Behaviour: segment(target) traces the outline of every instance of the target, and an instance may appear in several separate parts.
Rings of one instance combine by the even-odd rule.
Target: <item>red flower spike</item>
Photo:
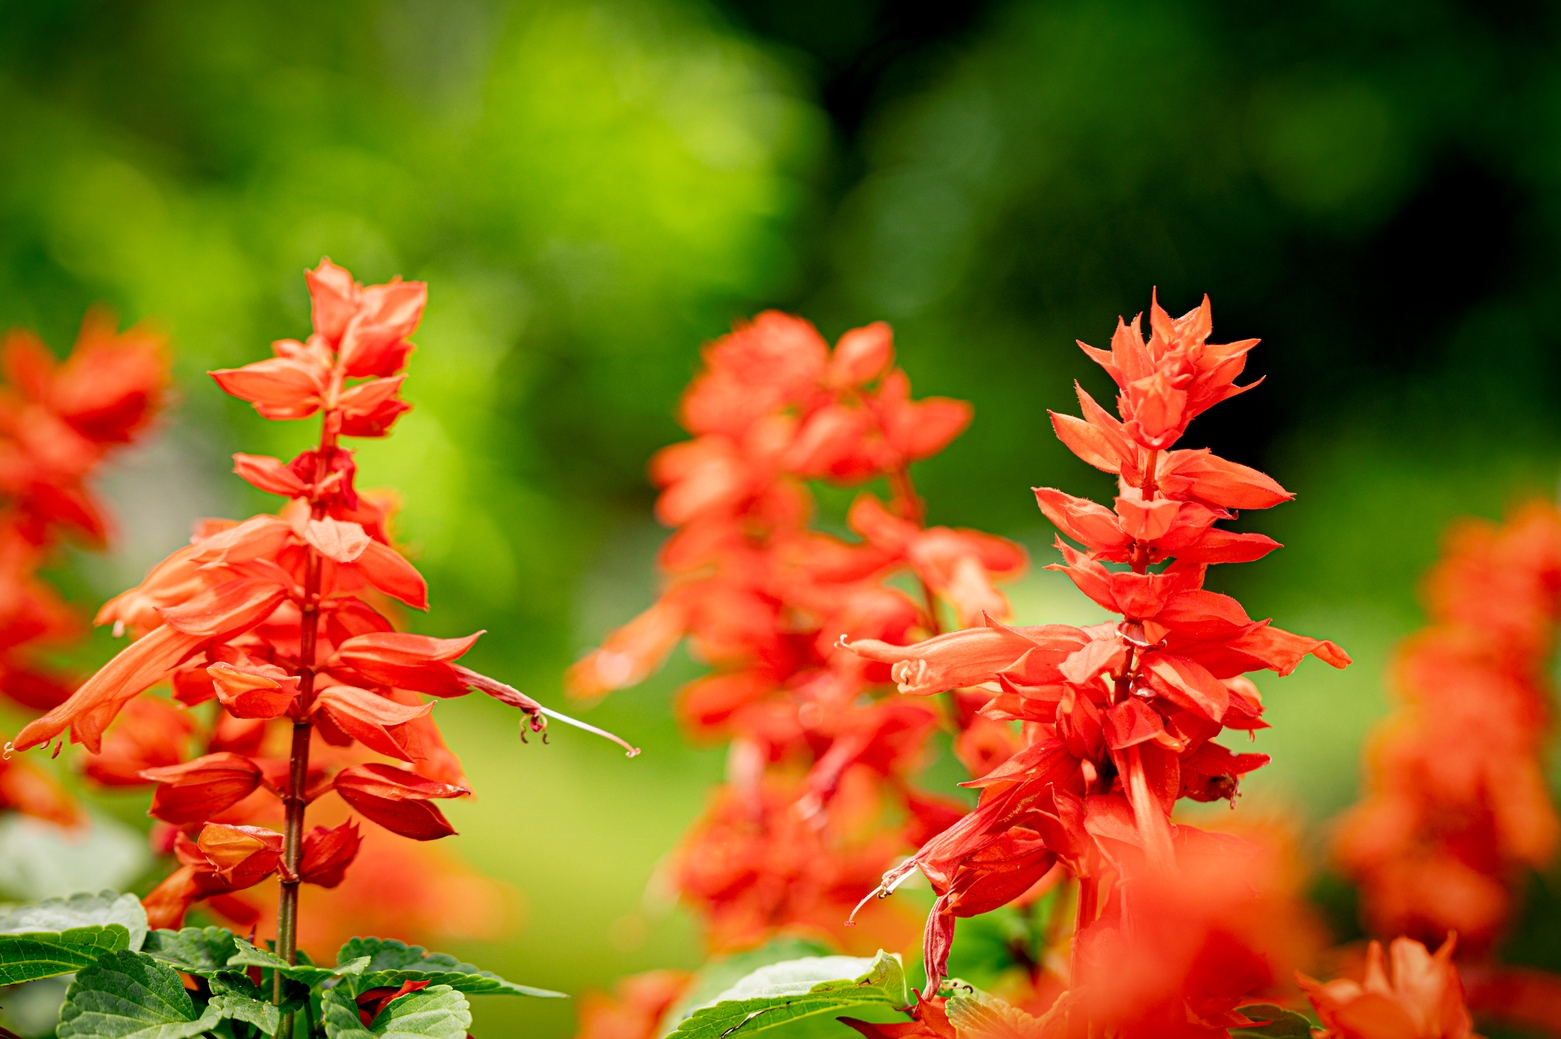
[[[181,825],[204,821],[241,801],[260,786],[262,776],[260,768],[246,757],[229,752],[219,752],[201,757],[180,765],[145,770],[140,775],[144,779],[162,784],[155,791],[149,814],[170,823]]]
[[[1268,508],[1292,496],[1266,475],[1198,450],[1171,450],[1193,416],[1245,388],[1233,384],[1253,343],[1208,344],[1211,324],[1206,305],[1175,322],[1154,306],[1150,341],[1142,340],[1138,323],[1119,322],[1110,353],[1084,348],[1109,371],[1121,390],[1114,417],[1079,389],[1082,419],[1053,414],[1057,434],[1082,460],[1122,478],[1113,510],[1047,487],[1035,491],[1040,510],[1085,551],[1058,540],[1062,570],[1086,596],[1123,619],[1091,628],[1006,628],[983,616],[979,625],[907,645],[872,637],[841,642],[864,660],[887,665],[902,694],[923,695],[959,689],[992,691],[981,717],[1025,721],[1024,743],[967,785],[984,790],[980,807],[932,838],[911,859],[885,873],[878,893],[889,892],[914,869],[925,873],[938,895],[923,938],[931,992],[941,979],[956,916],[986,911],[1021,897],[1056,856],[1078,877],[1080,888],[1076,949],[1088,959],[1090,945],[1114,950],[1100,961],[1124,962],[1151,923],[1156,895],[1129,894],[1141,882],[1174,890],[1196,833],[1169,821],[1176,800],[1233,798],[1240,777],[1265,763],[1263,755],[1236,755],[1209,741],[1224,728],[1260,728],[1261,700],[1243,673],[1266,668],[1285,675],[1307,654],[1342,668],[1350,658],[1331,642],[1299,636],[1251,619],[1234,599],[1202,589],[1208,563],[1257,559],[1277,545],[1265,537],[1215,529],[1235,508]],[[1247,1021],[1216,997],[1228,981],[1216,969],[1126,1007],[1103,995],[1081,970],[1074,978],[1061,1028],[1124,1036],[1207,1035]],[[908,518],[863,507],[851,523],[877,548],[922,537]],[[918,566],[923,581],[936,588],[936,571]]]
[[[430,799],[462,796],[471,793],[467,789],[425,779],[412,772],[386,765],[369,764],[351,766],[341,771],[334,781],[333,787],[349,805],[367,818],[392,831],[417,840],[433,840],[456,833],[438,808],[429,803]]]
[[[237,454],[234,470],[254,486],[288,499],[276,515],[199,522],[190,544],[167,558],[138,586],[108,602],[96,619],[134,640],[69,697],[58,696],[17,657],[0,660],[0,689],[34,696],[49,712],[23,729],[15,744],[23,748],[50,742],[66,730],[97,755],[88,772],[108,783],[157,782],[152,814],[186,829],[205,822],[198,845],[181,832],[171,846],[182,867],[146,900],[153,921],[177,927],[190,905],[207,899],[218,916],[252,925],[259,910],[232,894],[275,872],[281,876],[277,954],[291,959],[296,953],[297,881],[338,886],[361,844],[355,823],[302,833],[305,806],[334,787],[362,813],[391,829],[426,841],[453,831],[429,799],[466,794],[461,764],[440,736],[418,691],[458,696],[476,687],[521,710],[530,729],[542,731],[548,710],[512,688],[453,663],[472,642],[385,637],[395,627],[382,612],[384,595],[426,609],[427,583],[390,541],[396,502],[390,492],[357,493],[352,453],[339,446],[342,436],[382,436],[409,406],[400,396],[410,342],[426,302],[426,286],[399,281],[365,288],[326,259],[308,278],[316,328],[306,340],[278,339],[268,360],[212,373],[219,385],[278,421],[321,413],[320,442],[288,463],[264,456]],[[108,442],[127,439],[141,425],[165,374],[150,337],[120,336],[89,318],[76,357],[61,366],[36,341],[13,337],[0,359],[19,385],[17,397],[0,392],[0,493],[11,507],[0,520],[0,581],[35,569],[54,527],[69,523],[100,534],[103,518],[81,482]],[[20,591],[4,599],[22,619],[14,625],[0,608],[0,646],[15,647],[35,636],[62,633],[70,619],[62,604],[25,580]],[[28,768],[0,766],[0,798],[43,800],[25,790]],[[166,680],[182,706],[211,705],[191,716],[138,695]],[[361,763],[371,753],[422,762],[423,775]],[[286,835],[247,824],[278,817],[276,797],[286,806]],[[288,759],[257,756],[280,751],[286,728],[293,730]],[[105,744],[104,730],[133,703]]]
[[[1520,508],[1502,526],[1466,519],[1448,530],[1441,559],[1427,575],[1424,598],[1431,624],[1401,644],[1390,677],[1399,705],[1372,740],[1366,759],[1366,796],[1343,818],[1334,853],[1362,890],[1364,914],[1373,931],[1434,944],[1456,929],[1465,962],[1486,960],[1521,906],[1523,878],[1531,871],[1548,871],[1561,847],[1561,820],[1546,783],[1548,745],[1555,728],[1548,669],[1561,610],[1561,510],[1540,500]]]

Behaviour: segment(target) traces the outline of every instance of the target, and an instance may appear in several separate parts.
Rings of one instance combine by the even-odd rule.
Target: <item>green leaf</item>
[[[361,1022],[357,1007],[350,996],[339,987],[326,991],[322,998],[322,1015],[328,1039],[410,1039],[417,1036],[426,1039],[464,1039],[471,1020],[468,1002],[463,994],[445,985],[436,985],[396,999],[366,1028]]]
[[[908,1001],[903,968],[898,956],[881,952],[873,959],[839,956],[813,957],[768,965],[752,972],[682,1022],[675,1033],[678,1039],[719,1039],[740,1032],[743,1037],[784,1025],[800,1019],[863,1005],[905,1006]]]
[[[410,946],[400,941],[375,938],[353,938],[344,944],[338,954],[338,962],[344,963],[367,957],[370,963],[352,985],[357,993],[380,987],[399,987],[404,981],[428,981],[432,985],[446,985],[458,991],[475,994],[503,994],[550,998],[568,998],[566,994],[512,983],[490,972],[483,971],[446,953],[429,953],[421,946]]]
[[[1256,1004],[1237,1008],[1240,1013],[1255,1021],[1267,1023],[1233,1027],[1229,1030],[1232,1039],[1310,1039],[1312,1024],[1304,1015],[1272,1004]]]
[[[58,1039],[188,1039],[211,1029],[222,1017],[210,1008],[199,1014],[177,971],[147,956],[127,950],[106,953],[97,963],[82,969],[68,991],[57,1031]]]
[[[74,927],[63,931],[45,931],[21,934],[0,934],[0,984],[9,985],[75,972],[96,962],[105,953],[127,949],[131,940],[129,931],[123,925],[116,923],[105,926]]]
[[[150,931],[140,951],[190,974],[207,977],[220,973],[242,972],[242,967],[230,967],[227,962],[237,951],[236,938],[230,930],[217,927],[198,928],[190,927],[178,931],[162,929]]]
[[[135,951],[141,948],[148,931],[146,914],[138,898],[132,894],[121,895],[105,889],[97,894],[79,893],[66,898],[55,898],[19,908],[0,918],[0,934],[39,932],[59,932],[96,925],[121,924],[129,934],[129,950]]]
[[[699,968],[684,995],[663,1014],[659,1035],[672,1031],[696,1008],[710,1005],[741,979],[761,967],[780,962],[832,955],[831,950],[821,943],[789,936],[775,939],[758,948],[711,960]]]
[[[266,1036],[273,1036],[280,1026],[282,1009],[268,1002],[242,995],[228,993],[213,995],[207,1006],[207,1014],[215,1012],[223,1019],[239,1020],[254,1025]]]
[[[333,968],[325,968],[302,962],[296,965],[290,965],[269,951],[260,949],[243,939],[235,937],[234,941],[238,951],[228,960],[228,966],[239,968],[257,966],[264,969],[281,971],[283,976],[311,987],[333,978],[360,975],[369,963],[368,957],[361,957]]]

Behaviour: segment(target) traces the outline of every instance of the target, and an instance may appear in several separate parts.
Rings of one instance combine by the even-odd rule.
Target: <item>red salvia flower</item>
[[[1138,865],[1115,854],[1107,841],[1132,846],[1154,874],[1171,874],[1178,860],[1169,815],[1177,799],[1213,800],[1233,797],[1240,777],[1267,762],[1264,755],[1238,755],[1212,740],[1223,730],[1261,728],[1262,701],[1245,673],[1265,668],[1286,675],[1308,654],[1341,668],[1350,660],[1334,643],[1293,634],[1251,619],[1236,600],[1202,588],[1207,564],[1257,559],[1277,546],[1269,539],[1215,529],[1235,508],[1268,508],[1292,496],[1266,475],[1199,450],[1172,449],[1193,416],[1242,389],[1233,384],[1254,341],[1221,346],[1206,342],[1212,326],[1207,299],[1201,308],[1173,321],[1156,303],[1151,309],[1152,338],[1145,343],[1135,322],[1119,323],[1110,354],[1085,347],[1122,390],[1114,417],[1079,388],[1083,418],[1053,414],[1058,437],[1085,462],[1120,476],[1119,493],[1111,509],[1050,489],[1036,489],[1039,506],[1064,534],[1085,545],[1082,552],[1058,539],[1064,563],[1051,565],[1121,622],[1084,628],[1055,625],[1013,629],[983,615],[969,628],[907,646],[873,638],[848,642],[866,660],[889,665],[902,693],[919,696],[979,686],[995,694],[979,712],[990,719],[1022,722],[1028,745],[969,785],[982,789],[980,806],[886,875],[877,893],[886,895],[916,868],[926,874],[939,896],[924,935],[929,992],[936,992],[944,972],[956,917],[984,913],[1021,895],[1058,860],[1079,880],[1079,935],[1105,920],[1100,891],[1130,883]],[[1132,919],[1105,926],[1131,934]]]
[[[1468,520],[1450,532],[1445,555],[1427,581],[1427,604],[1434,623],[1403,646],[1393,672],[1401,704],[1376,737],[1367,758],[1369,796],[1347,817],[1338,842],[1338,855],[1363,886],[1363,903],[1375,932],[1434,941],[1455,929],[1466,952],[1486,952],[1512,915],[1515,896],[1529,869],[1543,869],[1554,861],[1561,824],[1545,781],[1544,749],[1553,725],[1548,665],[1561,615],[1561,514],[1550,504],[1537,503],[1522,510],[1503,528]]]
[[[355,822],[303,832],[306,807],[333,792],[361,815],[401,835],[426,841],[455,832],[429,799],[468,795],[459,762],[440,738],[422,695],[449,697],[480,690],[522,711],[526,727],[541,732],[547,715],[569,721],[499,681],[453,663],[476,639],[442,640],[397,633],[387,614],[391,601],[426,609],[427,584],[391,542],[391,500],[354,489],[355,465],[341,437],[383,437],[410,406],[398,394],[427,295],[422,282],[361,286],[327,260],[308,275],[315,328],[307,341],[277,341],[271,359],[211,373],[222,387],[274,420],[321,416],[321,442],[289,463],[260,456],[236,455],[234,469],[254,486],[289,499],[277,514],[201,523],[190,543],[154,568],[143,583],[106,604],[96,619],[135,639],[64,701],[22,729],[13,746],[25,750],[69,734],[94,755],[88,771],[107,782],[156,782],[150,814],[181,829],[173,843],[180,867],[145,900],[155,926],[177,927],[189,906],[203,898],[234,922],[252,922],[259,911],[239,894],[273,873],[279,877],[278,951],[292,957],[296,945],[298,884],[340,887],[362,843]],[[9,349],[32,408],[56,409],[55,435],[123,440],[142,423],[148,376],[128,347],[94,340],[91,353],[53,373],[26,343]],[[164,682],[185,708],[213,701],[214,723],[175,723],[162,702],[137,699]],[[110,727],[127,710],[155,724]],[[99,383],[89,383],[78,373],[95,365],[105,370]]]
[[[884,699],[887,670],[840,648],[841,637],[897,643],[940,631],[945,605],[959,622],[1009,611],[993,581],[1021,574],[1028,560],[1019,545],[981,532],[927,526],[907,466],[941,451],[971,420],[969,404],[941,399],[911,400],[909,378],[895,366],[889,326],[879,323],[845,333],[832,350],[811,324],[768,311],[705,349],[705,366],[683,398],[681,421],[695,438],[663,449],[651,462],[651,478],[662,489],[656,515],[677,530],[660,553],[667,587],[658,601],[570,669],[566,682],[575,695],[594,696],[642,682],[686,636],[715,670],[681,690],[677,708],[683,723],[699,737],[731,739],[729,782],[678,852],[675,876],[684,897],[703,916],[714,949],[749,945],[781,930],[801,928],[871,950],[904,930],[897,913],[875,913],[869,935],[840,930],[856,890],[925,829],[915,812],[906,833],[874,832],[879,803],[909,807],[917,798],[905,778],[923,759],[928,738],[942,723],[958,730],[973,717],[946,718],[936,705]],[[886,477],[890,501],[863,493],[849,511],[855,543],[812,530],[811,478],[854,485]],[[920,591],[909,597],[885,579],[909,571]]]

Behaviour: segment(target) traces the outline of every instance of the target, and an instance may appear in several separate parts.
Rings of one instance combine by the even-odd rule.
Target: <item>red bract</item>
[[[1141,899],[1111,918],[1105,893],[1133,885],[1140,871],[1173,876],[1179,860],[1170,812],[1180,797],[1206,801],[1233,797],[1240,777],[1267,762],[1266,756],[1237,754],[1212,741],[1224,730],[1262,728],[1262,701],[1245,673],[1265,669],[1287,675],[1309,654],[1342,668],[1350,658],[1332,642],[1302,637],[1250,618],[1235,599],[1203,589],[1205,570],[1212,563],[1256,559],[1277,546],[1267,538],[1216,529],[1236,508],[1265,508],[1292,496],[1266,475],[1199,450],[1171,449],[1194,416],[1240,390],[1233,382],[1255,340],[1221,347],[1206,342],[1211,326],[1208,302],[1175,321],[1155,304],[1147,344],[1134,324],[1119,323],[1111,353],[1084,348],[1120,385],[1116,417],[1079,389],[1083,418],[1052,415],[1059,438],[1082,460],[1121,477],[1113,509],[1049,489],[1036,489],[1041,509],[1083,552],[1059,539],[1060,569],[1087,596],[1122,620],[1085,628],[1055,625],[1015,629],[983,616],[971,627],[908,646],[884,639],[851,639],[848,646],[864,659],[888,665],[902,693],[920,695],[977,687],[991,694],[979,713],[992,719],[1023,723],[1026,747],[969,785],[982,789],[980,806],[885,876],[878,893],[886,894],[918,867],[939,893],[924,936],[929,993],[943,978],[955,917],[978,914],[1012,901],[1059,860],[1079,882],[1078,934],[1098,943],[1131,942]],[[1080,1011],[1093,1021],[1110,1017],[1093,1001]]]
[[[768,311],[705,348],[705,366],[683,398],[682,421],[695,439],[672,445],[651,460],[651,478],[662,490],[656,515],[677,529],[660,553],[667,585],[658,601],[570,669],[566,684],[576,696],[598,696],[646,679],[685,637],[714,670],[679,693],[678,714],[699,737],[730,739],[729,782],[679,851],[675,875],[683,896],[704,918],[712,948],[735,948],[799,927],[872,951],[903,930],[895,912],[875,913],[869,935],[840,930],[861,884],[929,831],[917,810],[933,803],[909,789],[907,775],[923,762],[928,737],[942,725],[958,732],[972,717],[886,696],[887,669],[841,648],[841,638],[897,644],[937,633],[945,622],[1007,615],[1008,603],[993,581],[1020,575],[1028,562],[1022,547],[981,532],[928,526],[907,467],[942,450],[971,420],[969,404],[936,398],[913,401],[906,373],[895,367],[891,332],[882,322],[845,333],[833,350],[807,321]],[[807,480],[857,484],[885,478],[890,500],[863,491],[847,517],[856,541],[812,530],[813,499]],[[907,833],[876,832],[879,805],[911,815]],[[897,574],[909,575],[920,594],[911,596],[889,582]]]
[[[458,696],[478,689],[522,711],[526,727],[542,732],[549,710],[505,684],[452,662],[476,639],[440,640],[397,633],[387,615],[392,601],[426,609],[427,584],[391,542],[389,498],[355,490],[355,463],[340,437],[385,435],[409,405],[398,396],[427,291],[420,282],[361,287],[327,260],[309,274],[315,329],[307,341],[277,341],[271,359],[211,373],[220,385],[274,420],[322,415],[320,444],[292,461],[236,455],[236,471],[255,486],[289,499],[276,515],[201,523],[190,543],[154,568],[143,583],[106,604],[96,619],[136,638],[65,700],[25,727],[14,741],[19,750],[46,744],[66,731],[96,756],[88,771],[110,782],[156,782],[150,814],[181,828],[173,844],[181,867],[145,900],[155,926],[177,926],[192,903],[215,897],[214,908],[236,922],[257,911],[236,894],[275,872],[280,880],[277,951],[290,958],[296,950],[298,884],[338,887],[359,851],[360,836],[354,823],[304,833],[305,808],[332,791],[363,816],[402,835],[425,841],[455,832],[428,799],[469,794],[458,760],[443,743],[421,695]],[[132,402],[115,405],[106,390],[136,372],[115,352],[112,373],[89,387],[66,365],[55,378],[25,344],[10,351],[27,372],[29,398],[60,408],[58,427],[123,439],[141,421]],[[163,708],[127,707],[162,682],[186,708],[214,700],[215,723],[174,725]],[[126,710],[159,720],[157,726],[109,727]],[[406,768],[371,761],[374,754],[395,758]]]

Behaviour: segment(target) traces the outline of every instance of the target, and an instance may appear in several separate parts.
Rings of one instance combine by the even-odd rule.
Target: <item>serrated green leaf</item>
[[[238,1020],[254,1025],[266,1036],[274,1035],[280,1026],[282,1009],[268,1002],[242,995],[228,993],[213,995],[207,1006],[207,1014],[215,1012],[222,1019]]]
[[[873,959],[839,956],[805,958],[768,965],[752,972],[716,998],[711,1005],[695,1009],[676,1029],[677,1039],[718,1039],[738,1033],[748,1036],[812,1016],[865,1005],[904,1006],[908,1001],[902,964],[897,956],[881,952]]]
[[[1312,1024],[1304,1015],[1272,1004],[1257,1004],[1238,1008],[1239,1012],[1254,1021],[1267,1022],[1262,1024],[1232,1027],[1229,1032],[1233,1039],[1310,1039]]]
[[[251,966],[280,971],[283,976],[311,987],[315,986],[328,979],[361,974],[369,962],[368,957],[360,957],[350,962],[331,968],[321,967],[306,963],[290,965],[269,951],[260,949],[243,939],[235,937],[234,941],[238,951],[228,961],[228,967],[244,968]]]
[[[758,948],[709,961],[699,968],[684,995],[665,1012],[658,1035],[673,1031],[696,1008],[710,1005],[737,982],[761,967],[781,962],[831,955],[831,949],[817,942],[788,936],[775,939]]]
[[[79,971],[67,994],[57,1031],[58,1039],[189,1039],[211,1029],[221,1016],[207,1007],[204,1013],[198,1012],[177,971],[145,954],[124,950],[105,954],[94,964]]]
[[[458,991],[473,994],[503,994],[550,998],[568,998],[565,994],[514,983],[443,953],[430,953],[421,946],[410,946],[400,941],[375,938],[353,938],[344,944],[338,954],[338,962],[351,962],[367,956],[369,962],[363,973],[353,981],[354,993],[378,987],[399,987],[404,981],[427,981],[432,985],[447,985]]]
[[[128,949],[131,934],[123,925],[115,923],[105,926],[72,927],[63,931],[46,931],[17,934],[0,934],[0,984],[11,985],[75,972],[94,963],[105,953]]]
[[[367,1027],[362,1024],[357,1007],[349,994],[337,988],[324,992],[322,999],[322,1015],[328,1039],[464,1039],[471,1020],[468,1002],[463,994],[445,985],[437,985],[396,999]]]
[[[138,898],[131,894],[121,895],[108,889],[95,894],[79,893],[66,898],[48,899],[33,905],[24,906],[0,917],[0,935],[39,932],[58,932],[97,925],[119,924],[126,928],[130,939],[129,949],[134,952],[141,948],[148,930],[146,914]]]
[[[228,966],[228,961],[237,951],[236,938],[230,930],[217,927],[198,928],[190,927],[178,931],[162,929],[149,932],[141,949],[145,953],[190,974],[208,977],[218,973],[230,973],[243,969]]]

